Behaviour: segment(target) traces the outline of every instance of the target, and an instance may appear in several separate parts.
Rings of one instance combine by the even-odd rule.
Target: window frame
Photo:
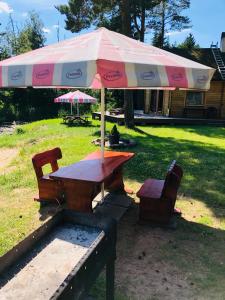
[[[205,105],[205,92],[201,91],[188,91],[186,92],[185,101],[185,107],[204,107]],[[202,96],[202,104],[188,104],[188,93],[200,93]]]

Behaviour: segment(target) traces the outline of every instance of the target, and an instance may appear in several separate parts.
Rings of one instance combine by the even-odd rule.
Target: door
[[[161,115],[163,111],[163,104],[164,94],[162,90],[153,90],[151,91],[150,108],[150,112],[153,113]]]

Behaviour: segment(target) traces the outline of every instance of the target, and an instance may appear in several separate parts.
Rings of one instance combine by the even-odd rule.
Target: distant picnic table
[[[88,116],[72,115],[67,115],[63,117],[63,123],[70,125],[89,125],[90,123],[89,119],[88,121]]]

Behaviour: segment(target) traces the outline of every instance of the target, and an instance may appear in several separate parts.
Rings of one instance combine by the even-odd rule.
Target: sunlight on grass
[[[211,251],[217,254],[224,250],[224,234],[219,234],[225,230],[225,176],[225,129],[217,127],[189,126],[176,127],[170,126],[147,127],[141,126],[136,131],[117,126],[123,137],[134,139],[137,143],[136,147],[123,150],[135,152],[135,156],[124,168],[125,184],[135,191],[137,191],[145,179],[150,177],[164,179],[168,166],[173,159],[177,160],[184,170],[184,175],[177,203],[183,213],[183,218],[173,236],[180,251],[168,244],[161,247],[158,252],[159,258],[173,262],[181,269],[190,268],[187,256],[195,264],[196,280],[203,289],[211,279],[215,284],[217,276],[213,273],[218,271],[218,279],[222,278],[222,266],[214,256],[207,259],[207,251]],[[59,146],[62,150],[63,156],[58,165],[63,166],[78,161],[89,153],[99,149],[90,142],[99,136],[100,126],[99,121],[93,121],[90,127],[68,127],[62,124],[60,119],[52,119],[35,122],[21,126],[19,130],[10,135],[0,135],[0,149],[14,149],[18,150],[17,154],[9,163],[0,177],[0,255],[3,254],[41,223],[38,214],[39,204],[32,201],[37,191],[37,184],[31,161],[32,156],[36,153]],[[98,284],[94,286],[95,293],[99,294],[99,299],[104,299],[103,292],[104,278],[100,277]],[[200,272],[204,265],[209,269],[209,274],[205,275]],[[198,256],[198,250],[203,254],[196,263],[192,254]],[[111,130],[113,124],[106,123],[106,131]],[[117,299],[127,299],[122,295],[117,291]],[[195,247],[194,242],[198,243],[199,249]],[[134,195],[136,203],[139,200]],[[188,243],[189,250],[184,243]]]

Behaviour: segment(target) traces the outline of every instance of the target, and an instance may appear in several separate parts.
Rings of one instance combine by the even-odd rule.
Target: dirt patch
[[[137,223],[138,217],[138,210],[135,204],[130,210],[123,219],[119,227],[118,238],[117,260],[116,263],[116,279],[118,288],[124,291],[125,290],[129,299],[136,299],[140,300],[153,299],[193,299],[193,295],[190,288],[190,283],[187,282],[184,276],[175,265],[169,263],[163,256],[160,249],[163,247],[173,239],[172,232],[158,228],[154,228],[147,226],[142,226]]]
[[[12,148],[13,149],[5,148],[4,149],[0,149],[0,174],[7,173],[7,168],[13,159],[17,156],[18,152],[18,149]]]
[[[9,124],[1,125],[0,128],[0,134],[11,134],[15,131],[16,125],[16,123],[14,122],[10,124],[9,122]]]
[[[116,287],[120,290],[130,299],[146,300],[148,299],[169,300],[180,299],[178,300],[195,299],[211,299],[209,296],[205,295],[200,280],[207,280],[209,269],[210,261],[208,266],[209,257],[216,265],[221,259],[221,251],[219,259],[208,256],[214,250],[209,246],[212,242],[204,243],[200,237],[200,229],[192,231],[184,231],[182,223],[186,224],[190,223],[182,218],[179,222],[177,229],[173,230],[146,225],[138,225],[138,209],[135,203],[132,207],[119,223],[118,230],[117,254],[116,267]],[[213,299],[219,299],[220,290],[217,290],[217,297]],[[200,260],[202,255],[208,258],[204,261]],[[216,274],[216,270],[210,270],[211,275]],[[218,277],[218,282],[220,281],[220,277]],[[213,234],[212,239],[215,239]]]

